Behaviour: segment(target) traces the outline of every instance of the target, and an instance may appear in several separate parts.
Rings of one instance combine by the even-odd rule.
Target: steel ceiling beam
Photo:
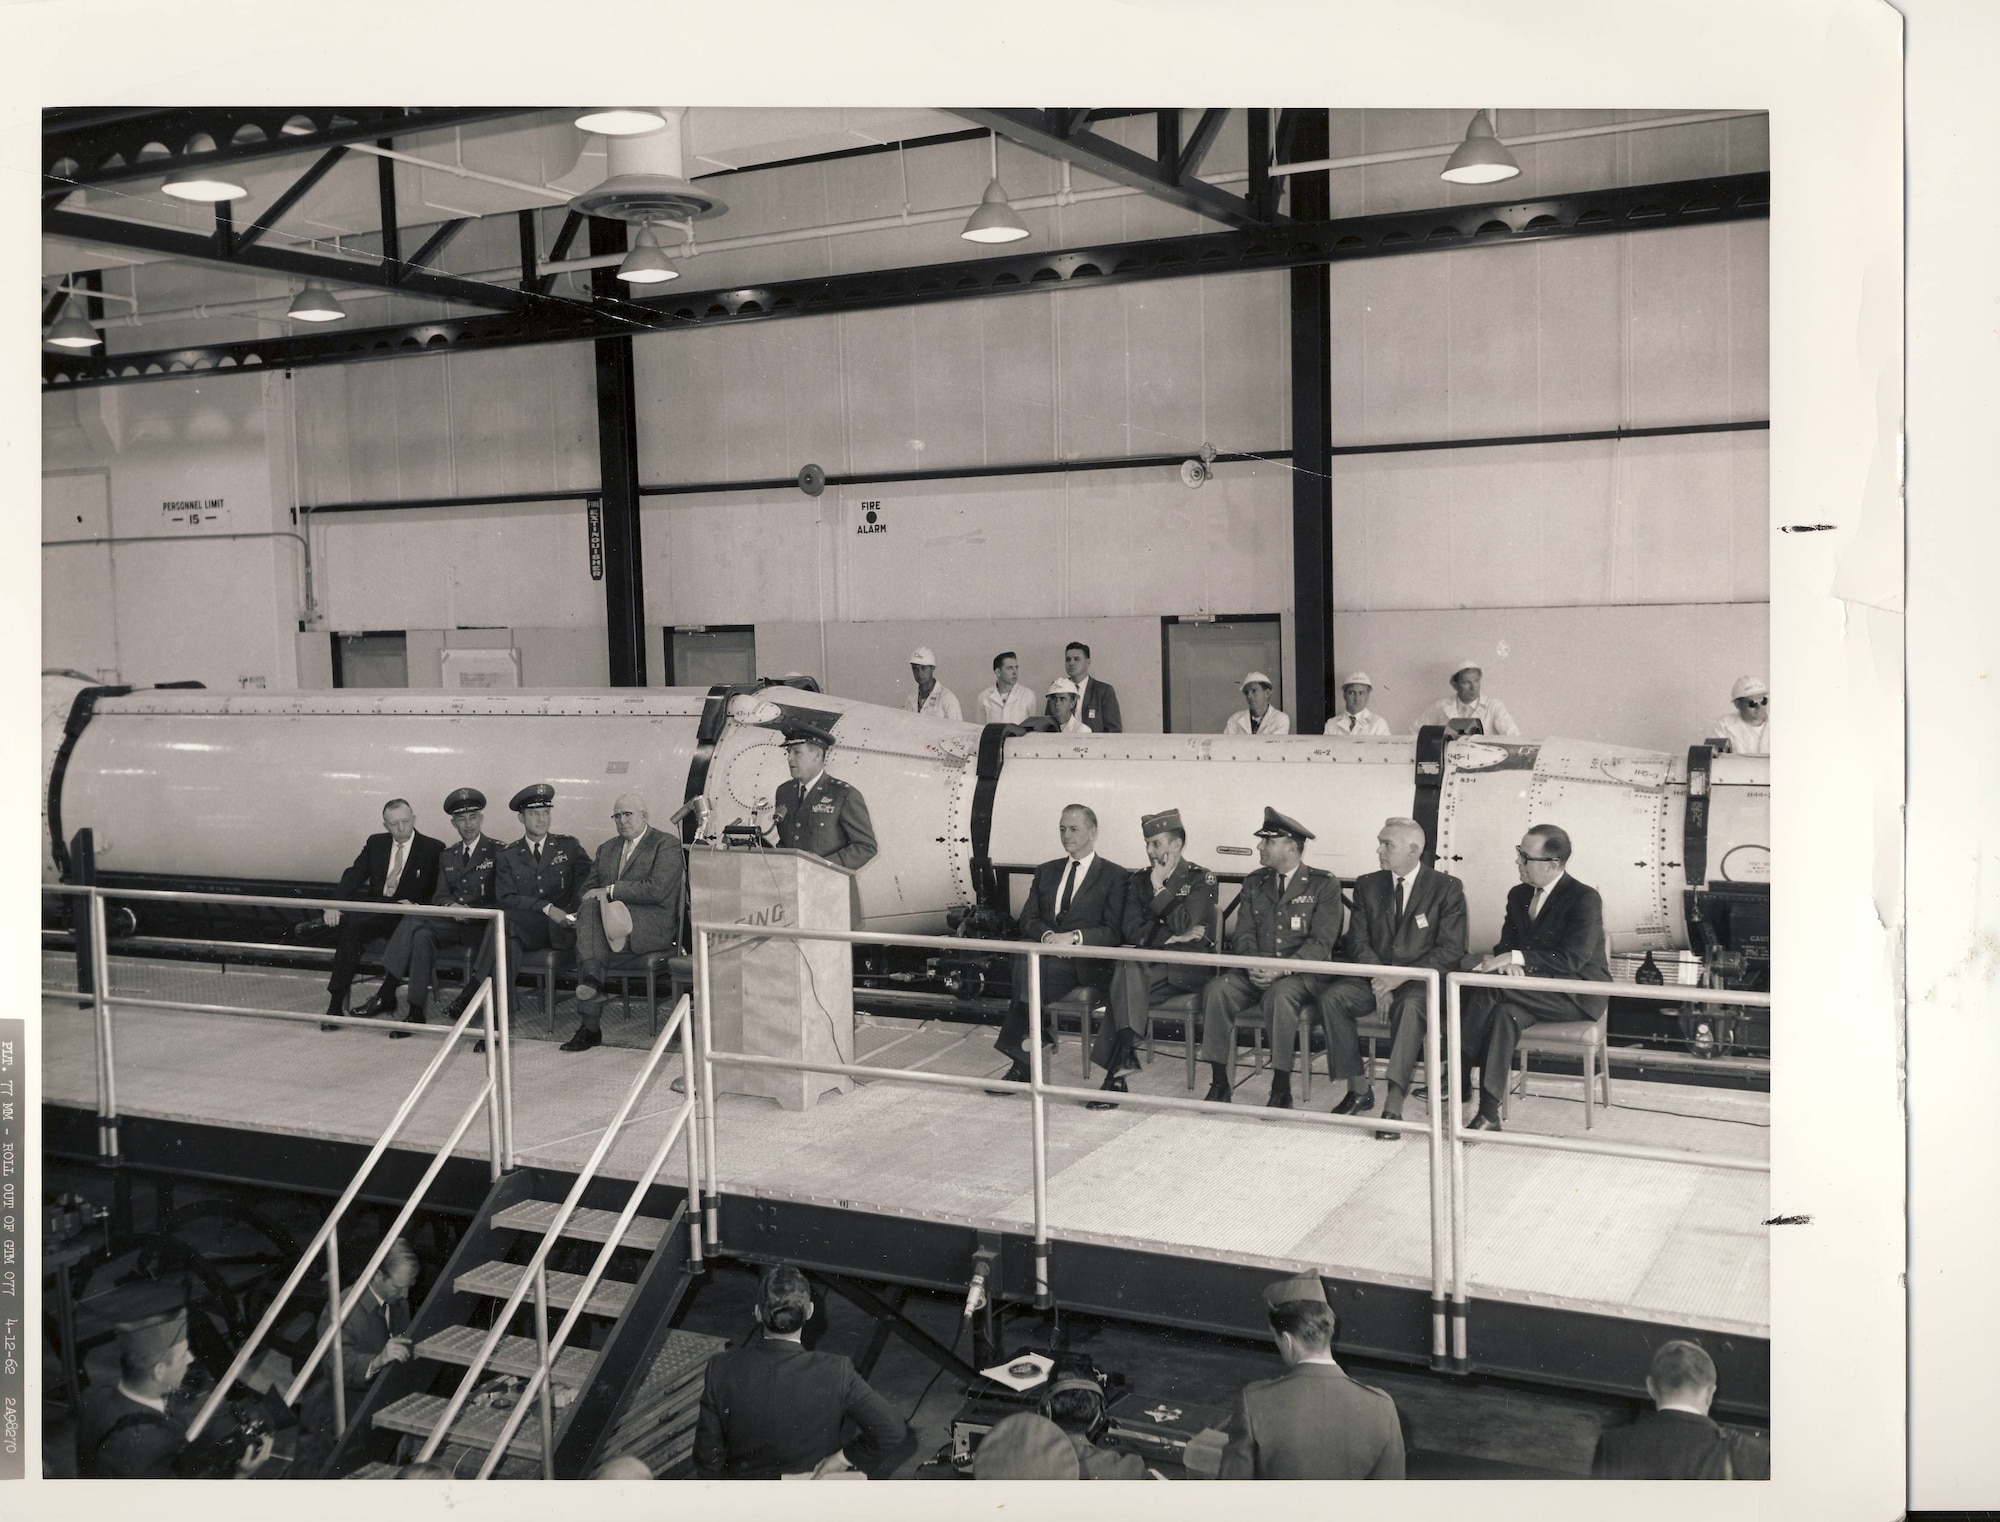
[[[217,236],[207,236],[182,229],[95,216],[56,208],[43,213],[43,233],[76,241],[162,254],[248,272],[275,272],[433,296],[493,310],[512,310],[524,300],[520,292],[504,287],[411,269],[399,263],[328,256],[301,249],[270,247],[240,239],[232,249]]]
[[[274,200],[261,217],[236,240],[232,254],[239,254],[255,244],[275,226],[346,154],[346,145],[336,145],[329,148],[278,197]]]
[[[985,126],[1019,145],[1051,158],[1064,159],[1086,172],[1144,192],[1169,203],[1236,228],[1254,228],[1268,219],[1258,217],[1245,199],[1179,173],[1180,151],[1177,113],[1170,123],[1162,112],[1159,159],[1152,159],[1081,127],[1071,110],[956,108],[954,113]]]
[[[1758,173],[1529,199],[1435,208],[1037,253],[1030,252],[634,300],[612,299],[595,306],[552,300],[502,315],[109,356],[44,353],[44,385],[118,383],[219,368],[305,365],[607,337],[645,327],[681,332],[737,323],[1210,274],[1252,273],[1455,249],[1474,249],[1767,218],[1770,175]]]
[[[453,108],[272,106],[268,107],[201,107],[149,110],[84,108],[43,112],[42,156],[43,194],[62,195],[79,188],[167,176],[184,168],[212,168],[281,156],[306,154],[353,142],[441,129],[502,117],[537,113],[547,107],[467,107]],[[204,135],[216,145],[212,151],[188,152],[187,144]],[[161,148],[167,153],[141,157],[150,148]]]

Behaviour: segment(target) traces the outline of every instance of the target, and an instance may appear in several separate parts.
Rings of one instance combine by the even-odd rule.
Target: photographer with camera
[[[185,1306],[116,1322],[120,1375],[115,1387],[97,1386],[88,1394],[78,1432],[78,1470],[80,1477],[101,1479],[248,1478],[271,1457],[272,1437],[259,1428],[230,1434],[190,1448],[183,1402],[174,1401],[192,1367]]]

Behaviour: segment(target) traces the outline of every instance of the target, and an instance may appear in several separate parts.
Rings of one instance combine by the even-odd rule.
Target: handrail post
[[[517,1165],[514,1142],[512,1093],[510,1003],[511,973],[508,960],[505,912],[495,908],[490,924],[494,938],[493,991],[496,1012],[497,1042],[489,1042],[489,1052],[497,1045],[501,1122],[501,1139],[504,1171],[512,1171]]]
[[[119,1125],[116,1089],[114,1027],[112,1023],[105,907],[102,891],[94,886],[89,889],[88,906],[90,929],[94,1010],[99,1048],[100,1080],[99,1150],[101,1159],[115,1163],[120,1157]]]
[[[1041,970],[1040,954],[1032,951],[1028,957],[1029,1056],[1031,1095],[1031,1127],[1033,1167],[1034,1255],[1034,1303],[1038,1309],[1047,1309],[1052,1303],[1049,1278],[1049,1243],[1047,1219],[1047,1169],[1046,1100],[1043,1092]]]
[[[535,1272],[535,1303],[534,1314],[539,1366],[538,1411],[542,1443],[544,1479],[554,1480],[554,1445],[549,1336],[547,1308],[547,1271],[544,1262],[537,1264]]]
[[[328,1234],[326,1245],[329,1316],[332,1323],[332,1379],[335,1433],[337,1439],[346,1433],[345,1367],[344,1363],[342,1297],[338,1244],[338,1229]]]
[[[1424,1054],[1426,1081],[1433,1099],[1429,1107],[1427,1139],[1430,1194],[1430,1236],[1432,1284],[1431,1320],[1432,1324],[1431,1368],[1441,1371],[1449,1367],[1450,1352],[1447,1305],[1447,1245],[1450,1233],[1448,1188],[1444,1135],[1443,1108],[1439,1100],[1443,1088],[1440,1058],[1441,976],[1435,969],[1425,971],[1424,988],[1426,1011]]]
[[[1450,1368],[1461,1375],[1470,1371],[1468,1327],[1467,1210],[1463,1141],[1459,1099],[1465,1056],[1462,1046],[1462,989],[1454,976],[1447,979],[1446,1010],[1449,1058],[1448,1068],[1449,1094],[1434,1097],[1434,1101],[1449,1105],[1450,1172],[1452,1297],[1450,1306],[1451,1344]]]
[[[687,1179],[687,1211],[690,1237],[688,1266],[691,1274],[704,1272],[703,1212],[700,1208],[701,1156],[699,1128],[696,1118],[699,1113],[699,1096],[706,1093],[706,1084],[697,1087],[692,1010],[683,1020],[680,1035],[680,1053],[686,1091],[684,1108],[688,1117],[684,1130],[684,1144]]]
[[[699,1205],[708,1252],[716,1252],[719,1244],[719,1175],[715,1130],[716,1093],[714,1077],[711,978],[709,933],[698,929],[695,939],[694,955],[699,1010],[701,1075],[700,1100],[703,1164],[706,1171],[706,1181]]]
[[[498,1033],[494,1016],[495,1002],[491,983],[475,998],[482,1007],[487,1085],[487,1109],[490,1182],[498,1183],[505,1170],[501,1091],[499,1081]]]

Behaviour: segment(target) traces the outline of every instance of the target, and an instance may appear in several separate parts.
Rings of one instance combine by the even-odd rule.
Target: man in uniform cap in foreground
[[[1079,1456],[1069,1436],[1056,1423],[1038,1413],[1022,1411],[1003,1418],[988,1432],[974,1456],[973,1475],[976,1480],[1074,1480],[1082,1478]]]
[[[1713,735],[1728,742],[1728,750],[1733,754],[1764,756],[1770,755],[1770,698],[1768,686],[1760,677],[1742,676],[1737,679],[1732,688],[1733,712],[1717,719],[1710,729]]]
[[[485,969],[467,977],[465,988],[451,1009],[449,1019],[455,1021],[492,965],[490,923],[406,916],[383,958],[392,979],[407,972],[410,980],[407,1022],[426,1024],[428,1002],[434,997],[434,973],[438,948],[480,948],[473,959]],[[450,793],[443,805],[460,839],[442,853],[432,905],[493,908],[501,843],[483,834],[484,794],[466,786]]]
[[[910,666],[915,685],[913,693],[905,699],[903,706],[906,711],[957,722],[963,719],[959,702],[954,694],[935,679],[936,656],[929,648],[919,646],[910,656]]]
[[[496,874],[496,903],[505,912],[509,976],[517,974],[526,953],[547,950],[566,952],[576,947],[575,919],[591,858],[576,837],[550,833],[555,790],[549,783],[536,783],[520,789],[508,803],[523,824],[524,837],[501,849]],[[475,969],[472,982],[491,969]]]
[[[1287,1374],[1248,1385],[1241,1393],[1217,1476],[1221,1479],[1404,1479],[1405,1452],[1397,1409],[1388,1394],[1350,1379],[1335,1362],[1330,1349],[1337,1322],[1318,1276],[1306,1275],[1272,1284],[1263,1291],[1269,1323]]]
[[[1244,878],[1229,950],[1236,955],[1308,960],[1334,960],[1343,920],[1339,877],[1302,864],[1304,842],[1315,837],[1303,825],[1267,806],[1258,833],[1261,867]],[[1255,1005],[1268,1019],[1272,1075],[1269,1107],[1292,1108],[1290,1078],[1299,1025],[1329,979],[1325,975],[1282,972],[1279,968],[1229,969],[1210,979],[1201,992],[1201,1057],[1212,1065],[1213,1079],[1205,1100],[1229,1103],[1237,1017]]]
[[[1212,949],[1218,886],[1214,873],[1184,860],[1186,834],[1177,808],[1141,817],[1142,831],[1151,867],[1134,872],[1126,885],[1122,944],[1189,954]],[[1105,1068],[1104,1091],[1128,1092],[1123,1073],[1137,1069],[1137,1047],[1145,1035],[1151,1003],[1184,992],[1197,992],[1208,979],[1206,970],[1185,964],[1114,962],[1109,993],[1110,1017],[1098,1030],[1092,1058]],[[1089,1109],[1116,1108],[1111,1101],[1090,1101]]]
[[[578,1031],[559,1049],[576,1052],[601,1044],[601,990],[612,954],[626,951],[641,954],[678,948],[685,877],[685,851],[678,837],[650,827],[648,803],[640,794],[622,794],[613,804],[614,837],[600,845],[584,887],[575,925],[580,971],[576,994],[580,1022]]]
[[[1455,668],[1450,679],[1455,697],[1436,701],[1420,716],[1412,733],[1429,726],[1445,726],[1461,732],[1469,732],[1472,722],[1477,720],[1484,734],[1491,736],[1517,736],[1522,732],[1500,700],[1481,695],[1482,669],[1478,662],[1468,659]]]
[[[1373,681],[1365,671],[1355,671],[1344,678],[1341,687],[1345,711],[1328,721],[1324,728],[1324,734],[1347,736],[1388,736],[1391,731],[1386,721],[1371,712],[1368,706]]]
[[[1251,671],[1239,686],[1246,700],[1246,708],[1231,715],[1225,724],[1224,735],[1273,736],[1289,734],[1291,728],[1289,718],[1283,711],[1272,707],[1273,681],[1268,675],[1260,671]]]
[[[81,1478],[171,1479],[181,1477],[174,1465],[189,1444],[185,1417],[169,1407],[169,1399],[181,1387],[192,1364],[183,1292],[159,1287],[161,1292],[127,1305],[128,1318],[115,1323],[119,1355],[119,1377],[115,1384],[94,1384],[86,1398],[77,1433],[78,1472]],[[273,1442],[267,1433],[246,1448],[236,1466],[237,1477],[248,1477],[270,1457]],[[156,1303],[170,1297],[171,1309]]]

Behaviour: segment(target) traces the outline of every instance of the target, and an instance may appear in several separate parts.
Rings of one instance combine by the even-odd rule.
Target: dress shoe
[[[563,1052],[580,1052],[600,1046],[603,1040],[600,1031],[580,1027],[569,1039],[560,1045],[558,1049]]]
[[[325,1032],[338,1032],[344,1028],[336,1023],[322,1022],[319,1027],[320,1031]]]
[[[1373,1112],[1376,1102],[1372,1089],[1363,1094],[1348,1093],[1328,1112],[1334,1115],[1357,1115]]]
[[[1475,1115],[1471,1121],[1467,1123],[1465,1130],[1483,1130],[1500,1131],[1502,1127],[1500,1120],[1496,1117],[1488,1115],[1482,1112]]]
[[[1274,1087],[1267,1100],[1267,1107],[1277,1109],[1290,1109],[1294,1107],[1293,1097],[1289,1089],[1278,1089]]]
[[[1110,1075],[1103,1082],[1102,1089],[1107,1092],[1124,1093],[1129,1092],[1127,1082],[1122,1076]],[[1113,1102],[1104,1100],[1086,1101],[1086,1109],[1098,1111],[1114,1110],[1119,1107]]]
[[[1204,1097],[1204,1102],[1229,1104],[1232,1097],[1232,1088],[1227,1082],[1214,1079]]]
[[[1376,1140],[1387,1141],[1400,1141],[1405,1133],[1397,1131],[1385,1130],[1378,1130],[1375,1134]],[[1400,1121],[1404,1118],[1399,1111],[1393,1111],[1385,1107],[1381,1119]]]
[[[483,1055],[487,1049],[485,1040],[483,1037],[476,1040],[473,1047],[473,1051],[475,1055]]]
[[[1031,1078],[1030,1065],[1024,1057],[1016,1057],[1000,1081],[1008,1083],[1028,1083]],[[985,1090],[987,1094],[996,1097],[1015,1097],[1015,1090]]]
[[[383,993],[379,992],[357,1009],[352,1012],[355,1018],[376,1018],[386,1014],[393,1015],[397,1007],[394,992]]]
[[[411,1008],[405,1019],[404,1023],[415,1025],[426,1025],[426,1021],[423,1006],[419,1005]],[[411,1033],[407,1031],[391,1031],[389,1039],[408,1039]]]

